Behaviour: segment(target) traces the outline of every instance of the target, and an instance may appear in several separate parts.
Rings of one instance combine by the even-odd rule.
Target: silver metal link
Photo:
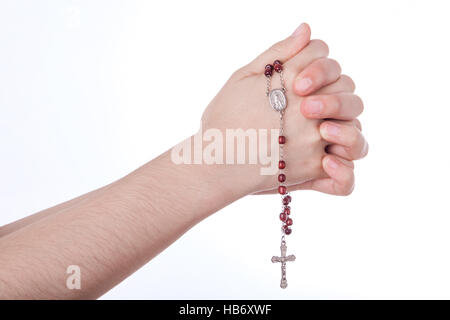
[[[271,88],[271,76],[266,76],[266,96],[270,96],[269,95]]]
[[[283,69],[280,73],[280,81],[283,92],[286,92],[285,83],[284,74]]]

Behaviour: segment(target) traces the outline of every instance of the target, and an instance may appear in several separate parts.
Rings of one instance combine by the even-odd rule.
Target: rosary
[[[273,263],[280,262],[281,264],[281,280],[280,287],[284,289],[287,287],[286,270],[286,262],[291,261],[295,261],[295,256],[293,255],[286,256],[287,249],[285,237],[291,234],[293,221],[290,215],[291,213],[289,204],[292,199],[287,190],[287,186],[285,185],[286,175],[283,173],[286,167],[286,163],[284,159],[284,146],[286,142],[286,138],[283,131],[283,121],[284,111],[287,107],[286,90],[284,83],[283,67],[281,62],[279,60],[275,60],[273,64],[266,65],[264,73],[266,77],[266,95],[272,108],[279,113],[280,120],[279,129],[279,137],[278,141],[279,145],[279,158],[278,169],[279,167],[278,180],[279,184],[278,188],[278,192],[281,196],[282,206],[282,211],[279,216],[282,223],[281,233],[282,231],[280,250],[281,248],[281,256],[273,256],[271,260]],[[280,80],[281,88],[271,89],[272,76],[274,69],[280,76]]]

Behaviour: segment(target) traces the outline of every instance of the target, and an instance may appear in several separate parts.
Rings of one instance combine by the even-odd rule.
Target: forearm
[[[0,239],[0,298],[96,298],[111,288],[155,256],[199,221],[240,197],[245,191],[232,188],[228,185],[224,173],[222,181],[216,181],[220,174],[217,167],[202,165],[173,165],[168,152],[108,187],[106,190],[94,194],[79,203],[48,216],[7,235]],[[80,265],[82,275],[81,290],[67,290],[66,285],[66,270],[69,265]]]
[[[109,187],[109,185],[100,188],[92,191],[67,201],[25,217],[21,219],[0,227],[0,238],[18,230],[24,227],[56,213],[60,213],[67,209],[79,204],[80,204],[88,199],[98,195],[101,192]]]

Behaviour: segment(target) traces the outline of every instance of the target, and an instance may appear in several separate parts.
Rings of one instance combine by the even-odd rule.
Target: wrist
[[[188,164],[182,163],[178,164],[173,161],[170,149],[124,178],[138,189],[138,193],[151,202],[158,202],[158,204],[150,204],[153,208],[161,206],[166,210],[165,214],[174,214],[178,216],[180,213],[190,221],[197,221],[202,219],[244,196],[252,192],[250,184],[239,183],[236,179],[237,174],[236,165],[204,164]]]

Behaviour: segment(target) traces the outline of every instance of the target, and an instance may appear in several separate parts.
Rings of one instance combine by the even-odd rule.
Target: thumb
[[[303,22],[294,32],[291,36],[273,45],[267,50],[261,54],[254,60],[248,65],[251,72],[259,73],[264,71],[265,65],[273,63],[277,59],[284,63],[288,60],[294,56],[299,52],[309,43],[311,35],[311,31],[309,25]]]

